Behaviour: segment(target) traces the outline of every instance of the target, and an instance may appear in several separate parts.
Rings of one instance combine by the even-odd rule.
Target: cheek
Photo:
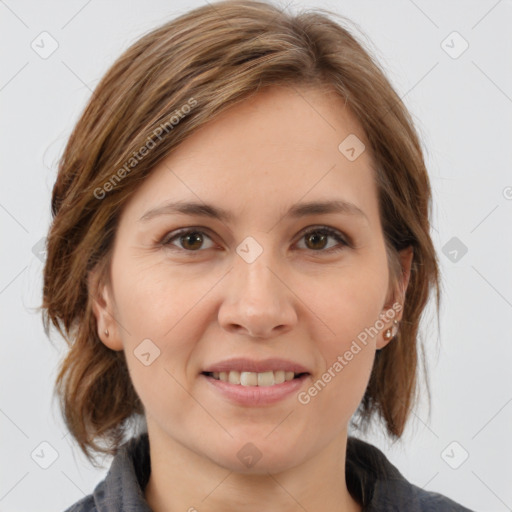
[[[196,279],[177,265],[173,266],[162,257],[155,262],[142,262],[136,264],[132,261],[119,262],[115,271],[116,287],[115,291],[118,308],[119,321],[125,325],[128,333],[124,332],[123,337],[128,335],[131,344],[146,338],[154,339],[157,344],[174,337],[173,333],[183,330],[182,324],[186,323],[191,324],[190,315],[197,315],[196,310],[201,298],[206,295],[217,278],[213,273],[200,279]]]
[[[193,365],[189,365],[197,340],[201,339],[203,323],[197,321],[198,315],[204,315],[203,306],[198,299],[206,294],[212,284],[201,281],[185,279],[177,270],[171,271],[162,264],[158,264],[131,266],[119,260],[113,270],[117,309],[116,316],[130,374],[134,387],[144,403],[151,409],[151,405],[166,404],[169,408],[174,404],[183,403],[186,397],[179,383],[184,385],[192,375]]]
[[[334,294],[325,302],[329,304],[322,317],[330,329],[322,329],[323,335],[318,336],[317,348],[321,361],[322,370],[314,378],[298,401],[307,408],[311,408],[307,414],[321,432],[325,428],[336,430],[341,425],[347,425],[362,400],[370,377],[375,355],[375,345],[379,331],[375,329],[375,324],[378,320],[381,306],[381,293],[373,293],[367,288],[365,293],[360,289],[345,293]]]
[[[338,279],[329,281],[328,287],[324,286],[322,295],[317,295],[315,301],[315,308],[320,312],[320,316],[328,328],[330,335],[324,337],[324,351],[329,357],[330,362],[350,348],[352,341],[356,340],[374,347],[378,336],[377,331],[383,326],[378,321],[386,299],[388,282],[387,267],[380,260],[376,260],[373,265],[354,266],[339,274]]]
[[[323,293],[312,296],[313,302],[311,309],[319,312],[318,316],[322,321],[317,334],[317,345],[323,368],[321,375],[317,376],[302,401],[318,409],[319,415],[323,420],[334,425],[347,422],[360,403],[369,379],[374,361],[376,341],[381,334],[382,325],[379,321],[387,290],[387,267],[378,262],[373,266],[367,266],[360,271],[352,267],[350,273],[340,273],[337,282],[322,287]],[[328,419],[320,411],[330,410]]]
[[[135,389],[143,404],[147,415],[158,419],[162,422],[171,421],[180,423],[176,418],[185,418],[194,412],[196,405],[187,390],[193,380],[194,364],[190,364],[202,334],[203,322],[197,320],[198,316],[205,314],[202,303],[197,300],[209,290],[204,283],[189,282],[178,275],[166,275],[163,268],[154,265],[143,269],[139,268],[130,274],[127,270],[123,276],[119,275],[117,294],[119,307],[120,321],[125,329],[122,332],[123,344],[131,380]]]

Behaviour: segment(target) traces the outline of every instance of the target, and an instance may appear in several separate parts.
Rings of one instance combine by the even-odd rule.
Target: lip
[[[292,380],[270,386],[245,386],[238,384],[233,384],[215,379],[208,375],[201,373],[200,378],[204,379],[214,392],[219,394],[237,405],[252,406],[250,407],[268,405],[276,403],[298,393],[305,381],[311,377],[311,374],[305,374]]]
[[[306,367],[298,363],[288,360],[280,358],[270,358],[262,360],[257,360],[239,357],[241,358],[233,358],[215,363],[202,370],[202,372],[218,372],[241,371],[253,372],[278,371],[278,370],[291,371],[295,373],[311,373]]]
[[[281,358],[270,358],[258,360],[241,357],[236,357],[215,363],[202,370],[199,376],[206,381],[213,391],[237,405],[253,406],[263,406],[278,402],[298,392],[304,384],[305,380],[311,378],[311,372],[303,364]],[[244,386],[240,384],[234,384],[218,380],[204,373],[237,371],[256,372],[275,371],[279,370],[290,371],[302,375],[292,380],[270,386]]]

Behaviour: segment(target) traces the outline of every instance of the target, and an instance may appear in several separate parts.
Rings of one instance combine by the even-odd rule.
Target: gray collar
[[[472,512],[440,494],[426,491],[408,482],[379,449],[359,439],[349,437],[347,444],[346,475],[347,487],[354,498],[362,504],[364,512],[394,512],[403,510],[409,512]],[[64,512],[152,512],[144,496],[144,489],[149,479],[150,471],[149,439],[147,433],[143,433],[127,441],[118,451],[104,480],[97,485],[92,495],[87,496]]]

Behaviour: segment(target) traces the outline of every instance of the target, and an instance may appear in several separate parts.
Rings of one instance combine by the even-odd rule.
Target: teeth
[[[241,383],[240,376],[240,372],[236,371],[232,371],[228,373],[228,382],[232,383],[233,384],[239,384]]]
[[[260,386],[270,386],[274,385],[275,382],[274,373],[273,371],[267,371],[269,372],[265,372],[259,373],[257,375],[257,385]]]
[[[296,374],[291,371],[277,370],[279,371],[253,372],[238,371],[220,372],[212,372],[212,377],[219,380],[233,384],[238,384],[244,386],[270,386],[292,380]]]
[[[283,383],[285,380],[285,376],[286,372],[284,371],[275,371],[274,374],[274,383],[276,384]],[[292,374],[292,378],[293,380],[293,376]]]
[[[252,372],[241,372],[240,375],[240,384],[243,386],[257,386],[258,384],[258,373]],[[233,372],[229,372],[230,374]]]

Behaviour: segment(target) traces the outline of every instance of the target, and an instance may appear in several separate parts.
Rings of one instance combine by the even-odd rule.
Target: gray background
[[[428,1],[424,0],[312,2],[293,0],[290,6],[326,7],[352,19],[368,37],[372,49],[413,116],[424,145],[434,193],[433,238],[441,259],[444,302],[440,322],[440,340],[432,307],[425,317],[421,334],[428,348],[432,401],[430,416],[424,400],[417,407],[402,441],[392,446],[376,428],[367,435],[409,479],[421,487],[445,494],[470,508],[485,511],[512,511],[512,390],[510,374],[512,363],[512,175],[510,166],[512,159],[512,5],[510,1]],[[0,0],[1,71],[0,76],[0,149],[1,161],[0,222],[2,233],[0,300],[2,335],[0,418],[0,511],[60,511],[90,492],[106,473],[111,461],[106,458],[104,471],[90,468],[67,432],[51,394],[58,361],[64,352],[64,343],[55,336],[55,348],[44,335],[40,315],[33,309],[40,305],[44,254],[40,248],[50,222],[50,194],[56,175],[57,162],[72,127],[100,78],[121,52],[143,33],[193,7],[204,5],[204,1],[45,1]],[[50,56],[39,54],[52,48],[47,31],[59,46]]]

